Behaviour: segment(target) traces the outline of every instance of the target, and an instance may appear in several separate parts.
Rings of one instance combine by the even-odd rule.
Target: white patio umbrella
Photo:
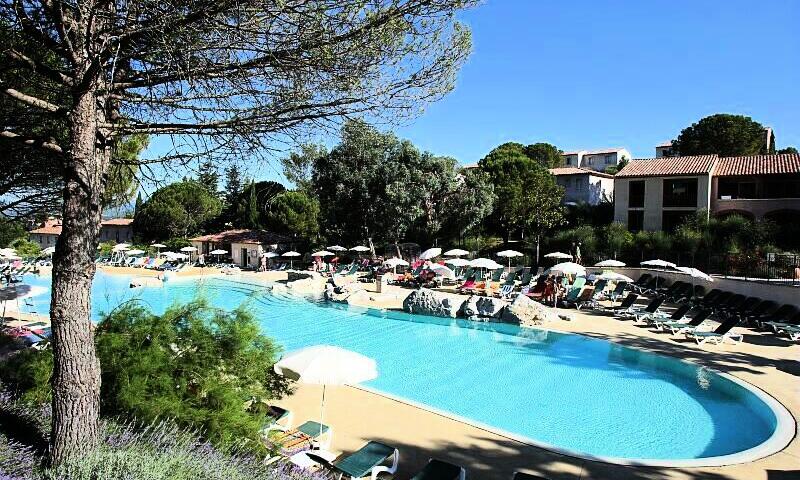
[[[468,255],[469,253],[468,251],[461,249],[451,249],[444,253],[445,256],[453,256],[458,257]]]
[[[616,260],[610,259],[608,260],[604,260],[595,264],[596,267],[623,267],[627,265],[623,262]]]
[[[409,264],[408,262],[400,258],[394,257],[384,260],[384,264],[393,268],[393,272],[396,273],[396,267],[399,266],[408,266]]]
[[[120,252],[128,250],[130,247],[130,245],[126,243],[121,243],[116,245],[112,248],[112,252]]]
[[[516,257],[520,257],[524,255],[520,252],[513,250],[505,250],[497,253],[496,255],[500,257],[504,257],[508,259],[508,266],[510,267],[511,258]]]
[[[127,250],[126,253],[128,255],[135,256],[140,255],[145,253],[145,251],[140,249],[133,249],[131,250]]]
[[[420,254],[419,258],[423,260],[430,260],[442,254],[442,250],[441,248],[433,247],[435,248],[430,248],[426,250]]]
[[[219,249],[215,249],[210,252],[210,254],[215,255],[217,258],[217,263],[219,263],[219,256],[222,255],[228,254],[228,252],[227,250]]]
[[[561,252],[553,252],[545,255],[544,256],[545,258],[564,259],[571,259],[572,255]]]
[[[155,243],[150,246],[153,247],[157,249],[157,256],[160,252],[161,247],[162,248],[166,248],[167,247],[165,244],[159,243]]]
[[[551,271],[556,272],[560,272],[566,274],[579,276],[581,275],[585,275],[585,267],[579,264],[572,262],[564,262],[555,265],[549,269],[548,269],[546,273]]]
[[[188,254],[189,261],[191,262],[192,254],[193,253],[197,251],[197,248],[193,246],[187,246],[180,249],[181,252],[184,252]]]
[[[492,270],[499,268],[502,268],[502,266],[493,260],[487,258],[478,258],[470,261],[469,266],[476,268],[484,268]]]
[[[641,262],[640,265],[645,266],[653,267],[668,268],[675,268],[677,264],[659,259],[652,259],[654,260],[649,260]]]
[[[274,371],[278,374],[294,380],[303,384],[323,385],[321,406],[320,429],[321,434],[324,421],[325,394],[327,385],[352,385],[375,379],[378,375],[376,362],[372,359],[361,354],[334,346],[320,345],[305,348],[288,353],[278,362],[274,366]]]
[[[290,257],[290,269],[294,268],[293,267],[293,257],[298,257],[302,255],[298,252],[294,251],[290,251],[282,254],[282,256],[286,257]]]
[[[345,251],[348,249],[346,248],[338,245],[334,245],[334,246],[327,247],[329,251],[330,250],[336,252]]]
[[[46,248],[42,251],[43,254],[52,256],[53,255],[55,251],[55,247],[51,246]]]
[[[270,252],[272,251],[262,254],[267,258],[274,258],[279,256],[279,254],[275,252]]]
[[[451,259],[445,260],[445,263],[456,267],[461,267],[466,266],[470,264],[470,260],[459,258],[455,258]]]
[[[365,246],[360,245],[350,248],[351,251],[361,252],[365,252],[370,250],[370,248]]]
[[[455,279],[455,272],[447,266],[438,264],[435,264],[431,266],[430,270],[434,272],[438,276],[445,278],[451,279]]]
[[[622,281],[629,282],[633,282],[633,279],[617,272],[609,271],[611,272],[605,272],[595,278],[600,279],[604,279],[608,281],[612,281],[617,282]]]
[[[699,278],[706,281],[712,282],[715,280],[711,276],[695,268],[691,267],[687,267],[677,266],[676,269],[677,270],[687,274],[694,278]]]
[[[16,256],[16,250],[12,248],[1,248],[0,251],[0,257],[12,257]]]
[[[335,255],[335,254],[329,251],[325,250],[320,250],[322,251],[318,251],[311,254],[312,257],[320,257],[331,256]]]

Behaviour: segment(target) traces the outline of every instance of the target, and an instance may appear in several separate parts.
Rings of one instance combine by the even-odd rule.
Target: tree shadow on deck
[[[599,479],[606,480],[668,480],[678,478],[700,480],[731,480],[735,478],[728,473],[734,471],[736,467],[722,467],[729,472],[720,472],[720,468],[712,467],[691,469],[687,468],[622,466],[589,461],[557,454],[509,439],[498,440],[487,437],[473,437],[465,443],[445,442],[432,449],[423,448],[412,444],[400,444],[392,440],[378,438],[374,439],[396,447],[400,452],[400,463],[398,472],[394,478],[405,479],[413,477],[430,458],[437,458],[463,466],[467,471],[467,478],[471,480],[511,480],[514,471],[522,471],[553,480]],[[770,471],[769,480],[788,480],[795,471]]]

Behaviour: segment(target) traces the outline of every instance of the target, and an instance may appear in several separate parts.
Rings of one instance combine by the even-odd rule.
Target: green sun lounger
[[[431,458],[424,468],[410,480],[464,480],[466,475],[465,469],[463,467],[441,460]]]
[[[397,449],[382,443],[374,441],[370,441],[355,452],[330,462],[312,452],[307,453],[307,456],[316,462],[338,474],[339,478],[347,476],[354,480],[369,476],[374,480],[382,472],[392,474],[396,473],[399,461],[399,453]],[[391,460],[391,465],[384,464]]]

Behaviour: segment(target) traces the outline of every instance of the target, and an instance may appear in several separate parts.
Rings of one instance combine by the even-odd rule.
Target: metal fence
[[[672,262],[680,266],[692,266],[707,273],[728,278],[735,278],[758,282],[782,284],[800,286],[800,255],[794,254],[779,254],[771,253],[764,255],[738,254],[698,255],[693,257],[689,254],[676,252],[658,257],[664,260]],[[626,255],[617,257],[629,266],[636,267],[643,261],[652,258],[647,256],[640,256]],[[584,265],[590,265],[609,257],[585,258],[581,259]]]

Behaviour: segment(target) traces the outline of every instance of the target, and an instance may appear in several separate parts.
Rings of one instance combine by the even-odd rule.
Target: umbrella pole
[[[321,409],[320,428],[320,432],[319,436],[321,439],[322,433],[323,435],[324,414],[325,396],[326,390],[326,386],[327,385],[323,384],[322,399]]]

